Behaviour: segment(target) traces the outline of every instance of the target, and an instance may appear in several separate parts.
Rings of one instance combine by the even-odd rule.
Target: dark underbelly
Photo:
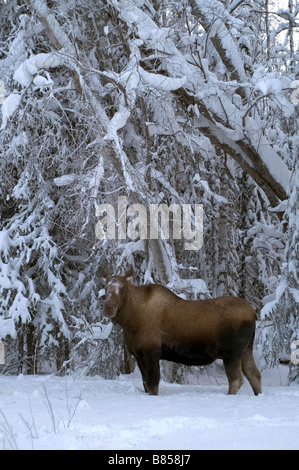
[[[210,364],[216,359],[220,357],[217,350],[211,347],[204,347],[200,345],[195,346],[187,348],[180,346],[176,346],[170,347],[163,344],[161,354],[161,359],[163,359],[174,362],[186,365],[205,365]]]

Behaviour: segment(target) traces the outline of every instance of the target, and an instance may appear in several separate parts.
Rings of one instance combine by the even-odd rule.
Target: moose
[[[154,284],[135,286],[129,281],[133,274],[133,268],[131,264],[124,275],[109,275],[106,267],[101,274],[105,282],[105,299],[103,315],[121,326],[123,330],[125,342],[130,353],[136,358],[142,377],[145,392],[151,395],[158,395],[160,372],[159,360],[162,359],[187,365],[207,365],[218,359],[222,359],[229,384],[228,394],[236,394],[244,381],[243,373],[248,380],[256,396],[261,392],[261,375],[254,361],[252,351],[255,332],[255,324],[256,314],[254,308],[245,300],[237,297],[225,296],[207,300],[185,300],[179,297],[162,285]]]

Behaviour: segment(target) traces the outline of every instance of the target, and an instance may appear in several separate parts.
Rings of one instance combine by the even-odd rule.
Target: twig
[[[5,438],[7,438],[10,443],[12,449],[17,450],[19,450],[17,442],[15,438],[13,429],[11,425],[9,423],[4,413],[0,407],[0,415],[2,416],[3,420],[3,422],[0,422],[0,424],[3,430],[4,434],[3,438],[3,442],[5,442]]]
[[[43,383],[43,387],[45,395],[46,401],[46,405],[50,415],[54,432],[56,435],[57,431],[55,417],[53,410],[53,408],[50,400],[48,394],[47,390],[44,384]]]

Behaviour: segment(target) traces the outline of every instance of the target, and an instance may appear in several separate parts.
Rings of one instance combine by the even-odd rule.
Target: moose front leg
[[[138,366],[142,376],[143,383],[144,389],[146,393],[150,393],[149,392],[146,382],[145,370],[144,370],[142,361],[137,358],[136,358]]]
[[[155,352],[150,352],[139,352],[137,360],[138,365],[142,375],[145,392],[151,395],[158,395],[158,392],[160,377],[159,355]]]

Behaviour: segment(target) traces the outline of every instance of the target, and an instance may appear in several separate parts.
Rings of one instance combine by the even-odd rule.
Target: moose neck
[[[136,320],[136,316],[135,314],[138,306],[142,301],[143,296],[139,287],[135,286],[128,281],[127,292],[127,296],[124,304],[121,309],[120,308],[113,320],[113,323],[117,323],[123,328],[129,329],[133,328]]]

